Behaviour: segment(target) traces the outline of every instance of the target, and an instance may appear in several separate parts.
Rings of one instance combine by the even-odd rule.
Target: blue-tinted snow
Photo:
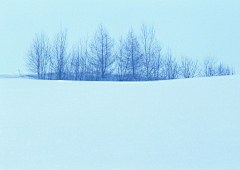
[[[157,169],[175,170],[196,169],[210,170],[215,169],[240,169],[240,76],[228,76],[222,77],[200,78],[150,82],[81,82],[47,81],[23,79],[0,79],[0,170],[64,170],[97,169],[101,170],[116,169],[142,169],[146,170]]]

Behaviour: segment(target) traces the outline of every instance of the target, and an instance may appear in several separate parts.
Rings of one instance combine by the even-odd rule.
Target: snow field
[[[240,76],[228,76],[224,77],[199,78],[150,82],[83,82],[49,81],[22,79],[0,79],[0,169],[5,170],[58,170],[97,169],[101,170],[112,169],[165,169],[169,170],[202,169],[240,169],[240,162],[240,87]]]

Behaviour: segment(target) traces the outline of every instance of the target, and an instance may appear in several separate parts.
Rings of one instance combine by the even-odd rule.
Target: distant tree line
[[[144,81],[163,80],[183,78],[189,78],[205,76],[206,77],[213,76],[234,75],[234,69],[222,63],[218,63],[214,58],[206,58],[201,64],[198,60],[185,56],[178,60],[177,58],[173,56],[169,49],[164,55],[160,44],[155,35],[155,31],[153,27],[150,27],[145,24],[142,24],[140,34],[136,35],[132,28],[130,29],[127,35],[119,38],[117,42],[111,37],[105,27],[101,23],[90,42],[87,40],[79,42],[79,44],[75,45],[70,52],[67,49],[67,30],[61,30],[56,34],[52,43],[51,44],[47,36],[43,33],[34,38],[28,53],[26,63],[29,70],[36,74],[32,77],[39,79],[58,80],[111,81]]]

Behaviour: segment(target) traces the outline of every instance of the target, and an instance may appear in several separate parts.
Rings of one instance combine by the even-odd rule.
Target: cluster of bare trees
[[[29,70],[37,74],[37,78],[40,79],[57,79],[61,80],[66,78],[67,63],[69,58],[69,54],[67,52],[67,30],[61,30],[60,32],[55,35],[54,41],[52,45],[49,43],[49,40],[43,32],[41,35],[36,35],[36,38],[34,39],[29,52],[28,55],[27,62],[27,66]]]
[[[218,76],[231,75],[235,74],[235,70],[226,65],[222,63],[218,63],[216,59],[212,58],[207,58],[204,60],[203,67],[202,76],[208,77],[213,76]]]
[[[102,24],[98,28],[90,42],[88,40],[82,41],[75,45],[69,53],[68,49],[67,34],[67,30],[61,30],[56,34],[52,43],[49,40],[45,34],[36,35],[35,39],[33,41],[27,56],[27,67],[31,72],[36,73],[35,77],[39,79],[72,80],[92,80],[96,81],[103,80],[128,81],[141,81],[162,80],[184,78],[191,78],[199,76],[215,76],[230,75],[234,74],[234,70],[222,63],[218,64],[216,60],[211,58],[206,58],[202,64],[193,58],[183,57],[179,60],[173,56],[169,49],[164,55],[161,47],[155,36],[154,28],[146,25],[142,23],[140,35],[136,35],[132,28],[125,37],[121,37],[116,43]]]

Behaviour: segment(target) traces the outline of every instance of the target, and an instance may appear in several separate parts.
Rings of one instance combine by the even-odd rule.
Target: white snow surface
[[[227,169],[236,170],[240,169],[240,76],[226,76],[224,77],[198,78],[149,82],[96,82],[52,81],[14,78],[8,79],[0,79],[0,170],[125,170],[223,170]]]

